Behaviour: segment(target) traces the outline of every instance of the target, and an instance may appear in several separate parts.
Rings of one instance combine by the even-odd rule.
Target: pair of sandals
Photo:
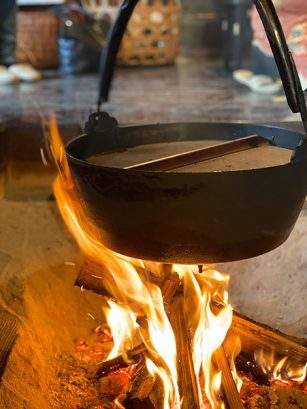
[[[256,93],[268,95],[272,95],[276,94],[280,92],[282,88],[282,84],[281,80],[275,80],[271,77],[266,75],[254,75],[252,71],[240,69],[233,72],[233,76],[234,80],[241,84],[246,86]]]
[[[13,84],[21,81],[24,82],[32,82],[37,81],[41,79],[41,73],[34,68],[29,64],[14,64],[8,67],[0,64],[0,85]]]

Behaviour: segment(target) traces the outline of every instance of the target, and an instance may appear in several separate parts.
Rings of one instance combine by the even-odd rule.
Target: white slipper
[[[9,72],[8,68],[6,66],[0,65],[0,85],[11,84],[13,84],[19,81],[18,77],[13,74],[14,73]]]
[[[300,74],[301,75],[299,75],[302,87],[302,88],[304,91],[307,90],[307,77],[304,76]]]
[[[236,70],[233,74],[233,78],[238,82],[250,88],[251,90],[260,94],[265,94],[267,95],[271,94],[275,94],[281,90],[282,84],[280,80],[274,81],[271,77],[264,75],[254,75],[253,72],[246,70]]]
[[[8,69],[8,71],[17,77],[22,81],[28,82],[32,82],[40,80],[42,78],[41,73],[34,68],[29,64],[12,64]]]

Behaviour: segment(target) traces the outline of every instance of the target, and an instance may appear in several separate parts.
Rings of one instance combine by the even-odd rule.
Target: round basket
[[[179,38],[180,26],[181,6],[179,0],[141,0],[137,6],[132,16],[123,39],[118,59],[120,64],[132,66],[141,65],[148,66],[172,64],[175,60],[179,51]]]
[[[17,17],[17,39],[16,60],[20,63],[31,63],[34,67],[39,69],[52,68],[56,68],[58,64],[58,42],[59,22],[57,17],[49,11],[43,10],[26,10],[24,11],[19,11]]]

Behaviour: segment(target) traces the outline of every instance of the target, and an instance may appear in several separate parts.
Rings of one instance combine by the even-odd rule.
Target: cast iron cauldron
[[[256,125],[197,123],[138,126],[116,128],[107,120],[104,129],[99,132],[92,131],[70,142],[66,147],[68,160],[76,186],[92,220],[99,230],[101,242],[114,251],[133,257],[171,263],[197,263],[230,261],[253,257],[274,249],[285,241],[291,232],[302,208],[307,192],[307,148],[304,134],[280,128]],[[260,169],[197,173],[169,173],[111,168],[90,164],[85,158],[115,148],[127,148],[144,144],[184,140],[200,140],[211,139],[230,140],[256,133],[266,138],[274,145],[293,149],[292,161],[284,165]],[[277,16],[271,0],[254,0],[269,38],[285,89],[289,105],[293,112],[300,112],[306,132],[307,126],[307,116],[304,96],[295,66],[288,48]],[[109,40],[109,46],[104,54],[100,101],[107,100],[117,51],[127,23],[137,1],[124,1]]]

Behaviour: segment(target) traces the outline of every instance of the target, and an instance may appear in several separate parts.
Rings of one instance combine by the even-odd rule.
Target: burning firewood
[[[115,399],[124,394],[128,391],[130,382],[130,376],[129,371],[122,370],[120,371],[116,371],[108,376],[101,379],[98,384],[98,389],[101,396],[108,397]]]
[[[182,295],[175,298],[172,302],[169,315],[171,320],[176,339],[177,347],[177,365],[179,389],[182,403],[181,409],[199,409],[200,405],[195,373],[193,363],[190,337],[188,329],[185,322],[184,314],[184,300]]]
[[[167,311],[169,311],[171,306],[171,303],[176,293],[179,289],[181,285],[181,281],[178,275],[177,274],[173,274],[164,282],[162,290],[164,305]]]
[[[234,312],[233,322],[230,333],[239,336],[242,342],[243,349],[252,349],[252,347],[273,350],[277,351],[281,356],[292,356],[303,361],[307,361],[307,342],[286,335],[263,324],[257,323],[241,314]],[[103,278],[103,270],[98,264],[88,260],[86,260],[80,272],[75,285],[81,286],[84,288],[109,297],[112,297],[104,285],[102,278]],[[147,271],[146,274],[152,274]]]
[[[164,282],[163,291],[165,308],[171,321],[176,338],[177,344],[179,385],[182,399],[182,404],[189,408],[199,408],[199,398],[191,352],[189,348],[189,332],[184,322],[183,303],[183,294],[180,290],[180,280],[177,275],[174,275]],[[229,336],[240,334],[244,339],[249,341],[250,345],[262,345],[267,346],[275,345],[279,353],[283,353],[286,348],[289,355],[295,355],[299,351],[299,357],[303,359],[306,355],[306,348],[304,343],[282,334],[267,327],[254,322],[236,313],[235,313],[232,327]],[[139,362],[140,367],[140,371],[132,385],[133,394],[131,393],[132,399],[136,398],[139,405],[143,404],[148,398],[154,388],[154,378],[150,376],[142,358],[148,352],[145,344],[140,344],[138,347],[128,352],[127,356],[131,362]],[[244,408],[231,372],[229,363],[223,346],[216,351],[214,357],[218,367],[222,373],[222,385],[226,402],[229,409],[233,409]],[[96,374],[97,378],[105,376],[111,372],[128,366],[130,364],[121,356],[103,363]],[[268,383],[267,377],[255,363],[252,369],[252,374],[254,378],[262,379],[260,383]],[[154,407],[161,407],[156,401]],[[142,318],[138,321],[142,324]]]
[[[164,267],[157,263],[150,263],[120,255],[109,250],[102,244],[100,231],[88,215],[76,192],[61,143],[54,152],[60,173],[55,183],[55,194],[62,214],[85,256],[94,260],[87,260],[77,280],[77,284],[107,297],[106,319],[114,342],[109,356],[123,355],[102,364],[94,376],[93,372],[89,383],[97,389],[104,406],[104,397],[110,397],[110,403],[121,407],[126,396],[128,405],[143,407],[168,408],[180,406],[184,409],[199,409],[204,403],[213,408],[227,402],[229,409],[242,408],[241,397],[247,409],[270,407],[277,402],[283,407],[304,407],[304,398],[292,395],[285,398],[282,392],[263,386],[258,386],[252,392],[257,401],[250,400],[248,392],[239,396],[232,374],[234,368],[230,366],[226,354],[227,336],[237,335],[241,338],[244,351],[255,351],[256,346],[267,350],[273,348],[280,354],[307,360],[306,345],[234,313],[228,300],[228,277],[205,265],[202,274],[196,273],[197,266],[176,265]],[[221,402],[221,383],[224,390],[225,402]],[[181,278],[169,276],[174,269]],[[216,312],[215,305],[219,303],[221,309]],[[72,387],[77,383],[72,375]],[[144,343],[133,349],[142,339]],[[94,364],[94,372],[99,361]],[[99,356],[99,350],[93,356]],[[288,406],[284,406],[287,398]]]
[[[238,392],[237,387],[233,378],[227,357],[223,345],[215,352],[214,357],[217,364],[222,373],[222,384],[224,392],[224,395],[227,401],[229,409],[244,409],[240,396]]]
[[[152,409],[159,408],[163,406],[163,387],[160,379],[150,375],[145,363],[145,360],[142,360],[139,364],[136,373],[132,382],[126,399],[124,403],[126,409],[143,409],[141,408]]]
[[[75,282],[75,285],[109,298],[110,299],[113,297],[110,291],[110,286],[106,279],[110,277],[107,273],[107,266],[100,263],[87,257],[84,262],[80,270],[77,278]],[[150,269],[152,263],[146,262],[143,268],[139,266],[135,266],[136,269],[139,275],[144,282],[151,282],[159,286],[163,286],[164,281],[170,274],[169,267],[161,264],[159,266],[160,268]]]
[[[96,373],[96,378],[101,378],[116,370],[124,368],[128,366],[132,363],[136,363],[141,360],[143,356],[147,351],[147,347],[142,343],[131,350],[127,352],[127,360],[122,356],[117,357],[113,359],[102,363]],[[165,281],[163,286],[162,293],[165,306],[167,307],[170,305],[171,301],[174,296],[180,285],[179,277],[174,273],[170,278]]]
[[[128,360],[121,356],[115,358],[102,363],[96,373],[95,377],[98,379],[106,376],[110,373],[127,367],[133,363],[140,361],[143,355],[147,350],[144,344],[142,344],[127,352],[127,356]]]
[[[63,407],[63,403],[73,402],[78,404],[83,407],[90,407],[89,405],[95,402],[97,408],[105,408],[114,409],[118,407],[112,403],[117,397],[118,392],[122,397],[120,401],[125,409],[158,409],[162,407],[161,402],[161,396],[163,396],[163,390],[148,372],[142,359],[134,370],[135,365],[133,365],[125,371],[116,371],[110,374],[109,379],[96,381],[90,376],[90,369],[93,365],[92,361],[90,365],[88,361],[78,362],[69,358],[62,356],[59,374],[63,388],[60,395],[57,396],[57,400],[62,403],[59,407]],[[260,385],[251,378],[250,373],[250,364],[255,362],[250,355],[242,352],[237,359],[241,359],[241,366],[236,369],[242,370],[241,375],[244,382],[240,395],[245,409],[301,409],[306,407],[306,399],[307,395],[303,387],[294,386],[293,382],[276,384],[275,382],[269,382],[268,386]],[[125,399],[121,393],[127,389],[127,395]],[[249,360],[253,361],[248,365]],[[108,343],[107,337],[105,342]]]
[[[276,351],[280,354],[294,357],[303,361],[307,361],[307,348],[304,344],[304,342],[294,338],[283,334],[268,327],[250,320],[236,313],[233,320],[233,325],[230,334],[241,335],[246,349],[245,350],[251,350],[254,345],[258,348],[264,345],[266,349],[271,349],[274,345]],[[104,376],[111,372],[116,368],[118,369],[127,366],[126,361],[121,356],[110,361],[104,362],[97,372],[97,376]],[[128,358],[135,362],[146,352],[146,348],[144,344],[141,344],[134,349],[128,352]],[[260,370],[256,375],[255,373],[256,369],[254,367],[254,376],[259,380],[263,374]],[[265,337],[263,337],[263,333],[265,333]],[[243,359],[242,354],[240,359]],[[264,382],[263,377],[261,382]]]
[[[230,333],[239,337],[242,343],[242,349],[246,351],[261,349],[270,351],[273,350],[282,357],[287,356],[292,357],[297,360],[301,360],[303,362],[307,362],[307,344],[306,340],[301,340],[297,338],[289,336],[267,326],[256,322],[248,318],[241,314],[234,312],[233,322]]]
[[[155,383],[155,378],[148,373],[144,359],[142,359],[138,365],[134,378],[131,383],[128,394],[127,400],[132,399],[136,399],[140,401],[146,401],[150,395],[154,387]]]

